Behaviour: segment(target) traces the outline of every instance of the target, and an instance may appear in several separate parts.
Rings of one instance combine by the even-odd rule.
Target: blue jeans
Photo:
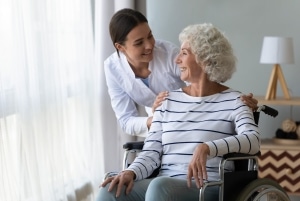
[[[97,196],[96,201],[187,201],[185,200],[194,201],[199,201],[199,191],[194,182],[191,188],[187,188],[187,180],[173,178],[169,177],[155,177],[157,178],[146,179],[135,182],[132,191],[127,195],[125,195],[125,185],[121,194],[118,198],[115,197],[116,189],[110,192],[108,192],[109,183],[105,188],[100,188]],[[205,201],[214,201],[218,200],[218,189],[220,188],[216,187],[207,187],[205,191]]]

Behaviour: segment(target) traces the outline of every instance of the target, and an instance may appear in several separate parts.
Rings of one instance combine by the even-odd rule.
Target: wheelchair
[[[219,180],[215,181],[207,181],[199,191],[199,201],[204,201],[204,193],[206,188],[210,186],[219,186],[219,201],[291,201],[283,188],[279,184],[272,180],[267,178],[258,178],[258,158],[260,154],[252,155],[237,153],[230,153],[225,155],[224,155],[219,165]],[[143,149],[143,141],[137,142],[128,142],[123,145],[125,151],[123,161],[123,167],[124,169],[130,165],[128,158],[129,154],[137,154]],[[265,105],[261,105],[257,111],[253,113],[256,124],[258,124],[260,112],[262,112],[275,118],[278,114],[278,111]],[[235,166],[235,171],[231,172],[225,171],[225,164],[229,161],[233,161]],[[159,170],[157,170],[149,177],[153,177],[158,174]],[[111,176],[115,173],[110,173],[106,176]]]

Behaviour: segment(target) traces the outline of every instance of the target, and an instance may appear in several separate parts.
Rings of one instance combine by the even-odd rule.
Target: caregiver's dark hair
[[[123,45],[129,32],[134,28],[140,24],[145,22],[148,23],[147,19],[143,14],[138,11],[131,9],[127,8],[117,11],[112,17],[109,26],[110,35],[114,46],[115,46],[115,43],[119,43],[119,44]],[[118,49],[116,49],[118,54],[119,56],[119,52]]]

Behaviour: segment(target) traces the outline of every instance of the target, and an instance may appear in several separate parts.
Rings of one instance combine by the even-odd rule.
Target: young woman
[[[187,84],[180,79],[180,72],[175,61],[176,56],[179,51],[178,47],[169,42],[155,39],[148,24],[146,17],[139,12],[131,9],[122,9],[115,13],[110,22],[109,29],[112,42],[117,51],[107,58],[104,63],[104,68],[108,90],[111,100],[112,107],[118,120],[124,132],[131,135],[144,135],[147,133],[152,121],[152,112],[168,95],[168,91],[180,88]],[[247,105],[253,109],[257,109],[257,100],[253,98],[252,93],[247,96],[242,96]],[[144,106],[149,116],[140,116],[136,105]]]
[[[109,178],[104,181],[98,195],[97,201],[128,201],[132,200],[139,201],[160,201],[171,200],[176,201],[199,200],[199,189],[203,184],[204,180],[219,180],[218,168],[222,156],[228,153],[239,153],[256,154],[260,148],[260,136],[258,128],[254,121],[252,110],[240,100],[241,93],[222,84],[230,79],[235,70],[236,58],[233,52],[231,45],[225,36],[215,27],[211,24],[204,23],[188,26],[180,34],[181,49],[176,59],[177,64],[181,72],[181,79],[190,83],[189,85],[169,92],[169,95],[155,111],[149,133],[146,138],[143,150],[128,168],[117,175]],[[205,201],[213,201],[218,200],[218,187],[208,187],[205,191]],[[146,179],[158,166],[160,170],[158,177]],[[234,163],[227,163],[225,169],[229,171],[234,171]]]

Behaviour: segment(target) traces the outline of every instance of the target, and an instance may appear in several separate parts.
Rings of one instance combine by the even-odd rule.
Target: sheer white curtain
[[[100,93],[101,95],[101,113],[105,114],[105,120],[103,120],[104,124],[102,128],[103,133],[105,156],[104,154],[105,162],[104,166],[105,172],[114,171],[120,171],[122,167],[123,152],[122,145],[124,142],[136,140],[132,137],[122,132],[116,120],[115,115],[112,109],[105,80],[103,65],[106,58],[115,51],[109,35],[109,22],[113,14],[118,10],[124,8],[134,8],[138,3],[134,0],[111,0],[113,1],[96,0],[95,5],[95,44],[96,62],[96,66],[99,66],[100,71],[101,83]]]
[[[82,0],[0,0],[0,7],[0,164],[0,201],[48,201],[81,200],[93,200],[93,196],[82,196],[83,190],[88,194],[93,192],[93,188],[98,185],[104,172],[104,160],[103,156],[101,112],[99,91],[100,85],[99,66],[95,66],[95,61],[91,5],[90,1]]]

